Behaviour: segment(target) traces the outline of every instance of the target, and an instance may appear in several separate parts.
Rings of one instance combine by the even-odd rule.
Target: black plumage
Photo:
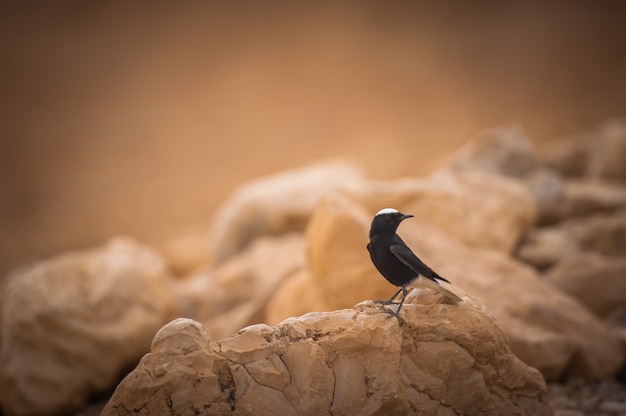
[[[440,286],[439,281],[450,283],[449,281],[438,274],[417,257],[396,232],[399,225],[405,219],[413,217],[413,215],[405,214],[391,208],[387,208],[378,212],[372,221],[367,248],[373,263],[380,273],[393,285],[401,288],[389,301],[382,302],[386,304],[394,303],[393,299],[402,291],[403,295],[395,314],[397,317],[408,293],[408,288],[418,286],[426,286],[436,289],[454,303],[461,301],[459,297],[447,289]]]

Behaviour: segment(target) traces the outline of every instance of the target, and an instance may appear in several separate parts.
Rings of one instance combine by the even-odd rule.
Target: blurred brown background
[[[363,165],[370,176],[385,178],[426,173],[463,142],[487,128],[516,120],[536,142],[586,130],[609,118],[626,115],[626,2],[518,2],[514,4],[495,2],[266,3],[106,3],[91,2],[0,5],[0,272],[56,252],[101,244],[111,235],[123,233],[160,248],[186,235],[203,235],[215,207],[238,185],[251,179],[320,159],[345,156]]]

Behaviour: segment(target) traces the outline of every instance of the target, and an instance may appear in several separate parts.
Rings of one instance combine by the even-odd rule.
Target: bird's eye
[[[392,218],[391,217],[387,217],[385,218],[386,222],[392,222]]]

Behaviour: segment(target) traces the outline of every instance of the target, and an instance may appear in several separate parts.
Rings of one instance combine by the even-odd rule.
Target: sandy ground
[[[515,120],[538,142],[590,128],[609,118],[626,115],[626,2],[519,2],[514,6],[491,2],[372,3],[239,3],[229,6],[210,2],[178,3],[103,3],[83,2],[1,5],[0,10],[0,276],[18,265],[63,251],[99,245],[114,234],[126,234],[161,248],[173,240],[202,235],[215,208],[235,187],[253,178],[326,158],[345,157],[360,163],[369,175],[382,178],[424,174],[439,165],[452,150],[485,129]]]

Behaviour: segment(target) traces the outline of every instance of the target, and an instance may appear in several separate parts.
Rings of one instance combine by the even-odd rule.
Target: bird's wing
[[[445,281],[449,283],[449,281],[440,276],[420,260],[406,245],[399,243],[395,243],[390,245],[389,249],[400,261],[416,273],[426,277],[436,282],[436,279]]]

